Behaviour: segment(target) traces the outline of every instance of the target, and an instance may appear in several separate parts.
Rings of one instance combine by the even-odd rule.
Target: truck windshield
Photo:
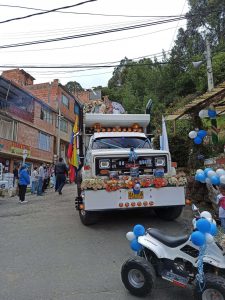
[[[151,143],[150,143],[149,139],[145,138],[137,137],[114,137],[110,138],[99,138],[94,140],[92,144],[92,149],[106,149],[125,148],[143,148],[152,149]]]

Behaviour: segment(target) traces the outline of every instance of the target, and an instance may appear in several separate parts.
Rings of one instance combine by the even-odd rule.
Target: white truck
[[[82,169],[78,172],[77,183],[78,195],[75,200],[75,206],[79,213],[81,221],[84,225],[90,225],[96,222],[100,213],[109,210],[154,209],[157,215],[162,218],[168,220],[172,220],[180,216],[185,202],[184,181],[179,181],[172,173],[170,152],[153,149],[149,136],[146,131],[150,122],[150,114],[98,114],[86,113],[83,118],[82,139],[84,158]],[[155,170],[159,171],[160,176],[158,178]]]

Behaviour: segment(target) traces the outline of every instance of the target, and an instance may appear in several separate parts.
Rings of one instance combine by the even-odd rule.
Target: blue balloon
[[[135,225],[133,229],[133,233],[134,233],[136,237],[143,236],[145,234],[145,230],[144,226],[143,226],[139,224]]]
[[[198,231],[196,231],[192,233],[191,236],[191,240],[194,245],[198,246],[202,246],[204,245],[206,241],[205,236],[204,234]]]
[[[200,232],[204,234],[206,233],[210,233],[211,227],[211,223],[207,220],[203,218],[199,219],[196,223],[196,227]]]
[[[216,116],[216,111],[214,110],[209,109],[208,112],[208,116],[211,118],[215,118]]]
[[[215,236],[216,235],[218,230],[217,231],[217,227],[216,224],[212,223],[211,224],[210,232],[209,233],[213,236]]]
[[[139,243],[137,243],[139,242],[135,239],[131,241],[130,246],[133,251],[140,251],[142,249],[142,245]]]
[[[197,134],[198,137],[203,138],[207,135],[207,131],[203,130],[199,130]]]
[[[205,174],[203,173],[198,173],[196,176],[196,180],[201,182],[204,183],[206,178]]]
[[[217,185],[221,184],[220,183],[220,179],[219,176],[214,175],[214,177],[213,175],[210,179],[212,184]]]
[[[214,170],[211,168],[206,168],[204,171],[205,176],[208,176],[208,172]]]
[[[202,137],[201,139],[198,135],[194,140],[194,143],[198,145],[202,143]]]

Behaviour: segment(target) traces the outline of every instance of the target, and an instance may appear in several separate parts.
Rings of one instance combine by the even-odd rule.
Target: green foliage
[[[83,91],[84,90],[80,84],[78,82],[74,81],[69,81],[71,82],[68,82],[65,86],[70,93],[75,94],[75,92],[79,91]]]

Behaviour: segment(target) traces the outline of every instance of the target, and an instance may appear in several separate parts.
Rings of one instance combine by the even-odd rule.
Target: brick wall
[[[34,78],[29,74],[24,71],[25,70],[19,69],[13,69],[11,70],[3,71],[2,74],[2,76],[9,80],[13,81],[20,85],[21,86],[32,85],[33,83]]]
[[[34,125],[41,130],[48,133],[52,135],[56,135],[56,123],[57,113],[56,113],[53,111],[51,111],[52,117],[53,115],[53,119],[52,123],[50,123],[45,120],[43,120],[40,118],[41,114],[41,110],[42,106],[41,103],[35,102],[34,109]]]

